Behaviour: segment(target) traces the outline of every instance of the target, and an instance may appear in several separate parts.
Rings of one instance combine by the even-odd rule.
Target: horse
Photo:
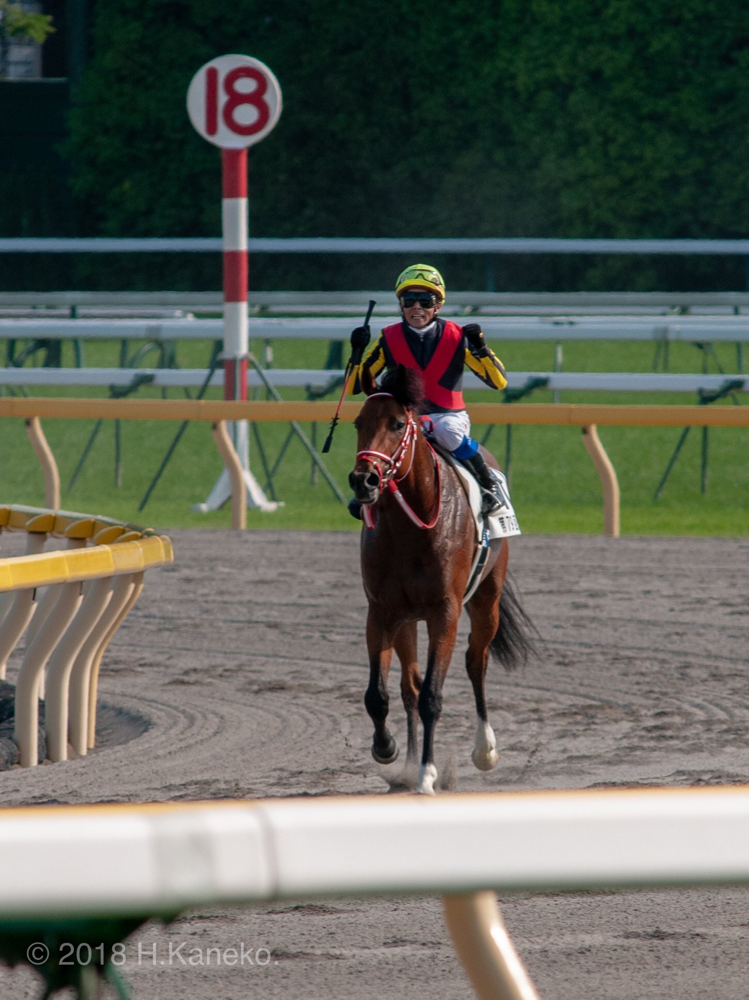
[[[361,570],[368,607],[366,634],[370,673],[364,702],[374,726],[372,755],[379,764],[392,764],[400,751],[386,724],[389,709],[388,678],[394,649],[401,663],[401,693],[407,720],[406,775],[416,772],[419,717],[424,730],[417,789],[421,794],[434,794],[438,773],[434,761],[434,733],[442,708],[442,688],[455,646],[459,619],[476,549],[476,528],[465,492],[453,467],[429,445],[417,416],[423,397],[423,381],[419,372],[400,365],[384,374],[380,388],[365,368],[360,384],[367,397],[354,423],[357,433],[357,457],[349,481],[357,501],[362,505]],[[485,677],[490,653],[508,669],[524,664],[535,650],[533,626],[508,580],[508,539],[493,540],[479,585],[466,605],[471,625],[465,664],[475,698],[477,726],[472,762],[482,772],[497,765],[496,737],[488,719],[485,691]],[[426,672],[422,681],[417,658],[417,621],[427,622],[428,652]],[[498,468],[495,459],[484,449],[486,463]]]

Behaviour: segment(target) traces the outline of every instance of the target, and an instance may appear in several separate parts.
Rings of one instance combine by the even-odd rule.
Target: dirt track
[[[366,674],[363,640],[365,605],[358,572],[358,538],[346,534],[173,532],[176,564],[150,577],[145,593],[107,655],[101,682],[102,747],[87,759],[0,774],[2,803],[128,801],[388,791],[382,771],[370,758],[371,727],[362,703]],[[587,787],[613,785],[734,783],[749,780],[749,540],[523,537],[512,543],[511,566],[526,606],[546,640],[540,661],[510,676],[494,668],[489,681],[489,707],[500,750],[500,765],[486,776],[469,763],[474,727],[472,697],[462,664],[467,628],[465,620],[445,692],[445,710],[438,732],[438,764],[463,790]],[[124,971],[137,1000],[365,998],[456,1000],[473,996],[446,938],[438,899],[413,899],[268,906],[257,910],[213,910],[187,916],[170,927],[148,926],[130,946]],[[511,897],[502,902],[505,918],[543,998],[745,998],[749,993],[749,894],[743,889]],[[168,962],[168,946],[269,948],[273,958],[268,966],[192,968]],[[0,996],[36,997],[40,986],[30,972],[2,970]],[[394,697],[393,728],[404,736],[402,709]]]

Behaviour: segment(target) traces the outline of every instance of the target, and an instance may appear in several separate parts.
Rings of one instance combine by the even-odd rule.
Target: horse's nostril
[[[355,489],[356,483],[356,477],[354,472],[352,471],[349,475],[348,479],[349,485],[352,490]]]
[[[368,487],[372,488],[376,488],[379,484],[379,475],[375,472],[370,472],[367,476],[365,482]]]

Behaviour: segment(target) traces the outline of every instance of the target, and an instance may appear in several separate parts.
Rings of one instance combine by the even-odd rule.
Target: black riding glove
[[[476,323],[468,324],[463,327],[463,333],[470,347],[475,351],[480,351],[486,348],[486,344],[484,338],[480,325]]]
[[[363,355],[364,351],[368,345],[370,340],[370,326],[356,327],[352,332],[350,340],[352,349],[352,356],[359,361]]]

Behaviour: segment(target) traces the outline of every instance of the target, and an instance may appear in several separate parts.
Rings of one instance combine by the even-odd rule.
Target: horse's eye
[[[405,420],[399,418],[395,418],[393,422],[393,429],[397,431],[403,430],[405,426]]]

